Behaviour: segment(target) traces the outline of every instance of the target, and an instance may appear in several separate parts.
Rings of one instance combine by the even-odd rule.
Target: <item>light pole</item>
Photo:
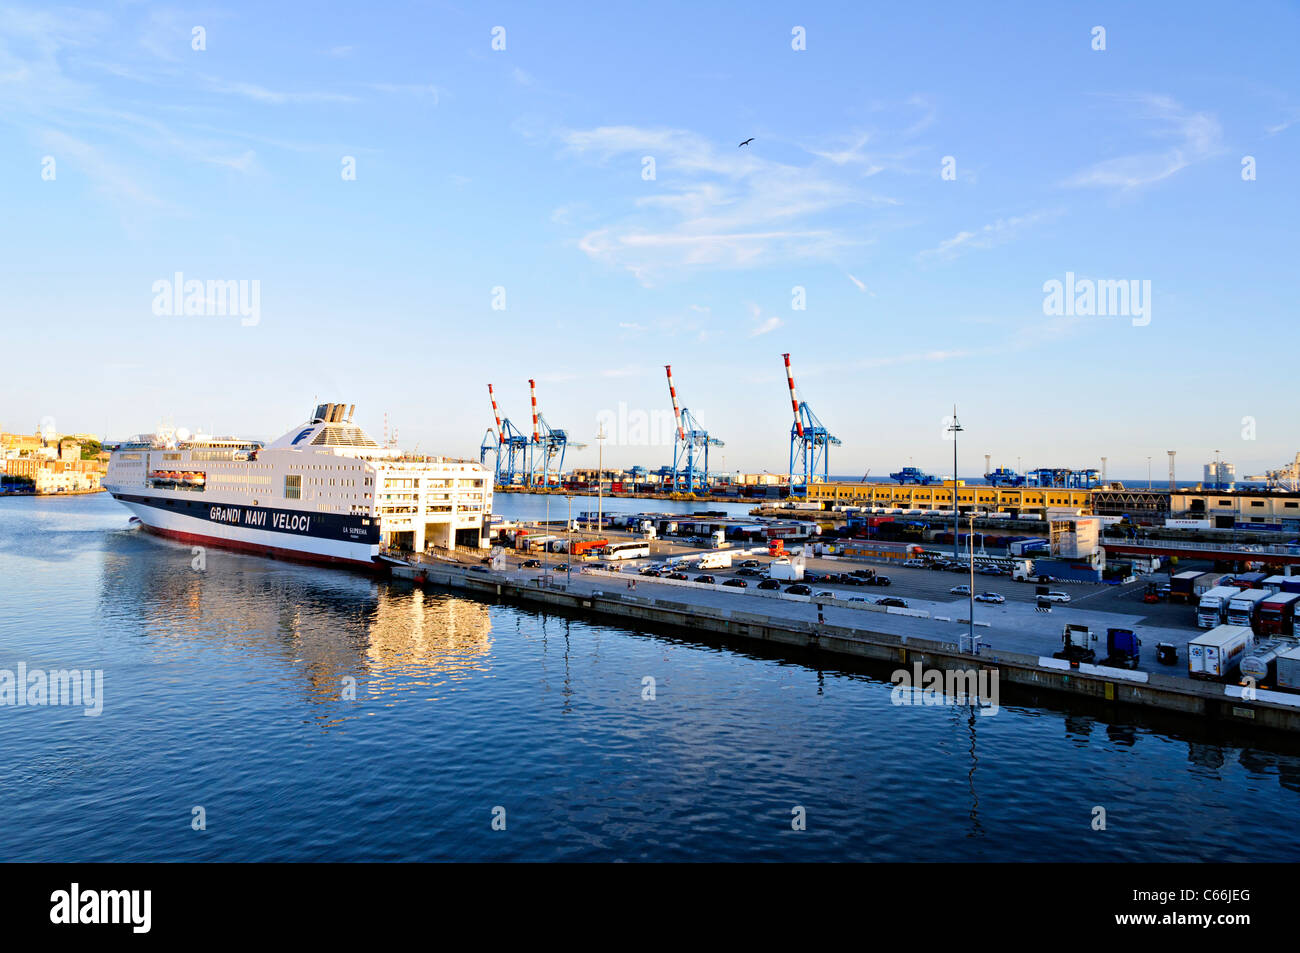
[[[572,530],[572,520],[571,516],[572,496],[566,494],[566,500],[568,507],[566,522],[566,548],[567,552],[566,571],[566,588],[571,585],[571,578],[573,557]]]
[[[603,443],[606,438],[602,421],[596,438],[598,442],[598,468],[597,472],[598,504],[598,521],[596,530],[597,534],[603,532],[603,512],[602,507],[603,499],[602,495],[603,487]]]
[[[1148,462],[1148,490],[1152,490],[1152,456],[1148,454],[1147,458]]]
[[[954,538],[953,543],[953,549],[954,562],[958,561],[959,557],[958,545],[959,529],[959,517],[957,493],[957,434],[963,431],[957,417],[956,407],[954,404],[952,423],[947,429],[951,434],[954,446],[953,453],[953,477],[952,494]]]
[[[977,654],[976,650],[973,615],[974,611],[974,584],[973,551],[974,511],[970,515],[970,530],[968,534],[969,550],[969,574],[968,597],[969,601],[968,616],[968,627],[969,649],[971,654]]]
[[[1214,488],[1217,493],[1220,489],[1220,476],[1221,470],[1220,457],[1221,451],[1216,449],[1216,454]]]

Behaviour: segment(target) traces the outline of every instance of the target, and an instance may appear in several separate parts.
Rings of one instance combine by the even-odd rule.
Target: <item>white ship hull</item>
[[[295,535],[274,530],[256,529],[165,509],[155,504],[139,502],[120,496],[117,500],[139,519],[145,529],[156,534],[193,545],[223,547],[267,556],[351,565],[362,568],[374,569],[379,551],[379,544]]]

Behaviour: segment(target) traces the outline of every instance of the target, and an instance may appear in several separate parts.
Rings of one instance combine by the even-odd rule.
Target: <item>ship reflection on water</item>
[[[120,552],[111,543],[104,557],[99,608],[104,625],[132,629],[149,642],[158,661],[191,657],[196,646],[219,653],[225,666],[231,653],[246,653],[258,679],[269,679],[264,662],[279,660],[271,672],[302,682],[308,700],[339,710],[338,722],[354,714],[336,704],[347,701],[348,680],[353,678],[356,698],[384,705],[383,696],[421,696],[436,701],[491,670],[491,608],[480,602],[357,574],[207,549],[200,562],[190,547],[135,532],[119,534]],[[152,558],[141,558],[140,546],[153,547]]]

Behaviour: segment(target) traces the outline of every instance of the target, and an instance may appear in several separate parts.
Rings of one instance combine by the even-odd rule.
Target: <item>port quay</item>
[[[1077,696],[1101,702],[1159,709],[1194,717],[1232,721],[1246,727],[1292,732],[1300,730],[1300,694],[1189,679],[1185,666],[1162,672],[1153,662],[1136,669],[1055,658],[1043,648],[1058,648],[1060,627],[1025,602],[1021,612],[995,625],[978,620],[979,645],[976,654],[958,638],[968,630],[966,607],[924,609],[883,606],[851,601],[846,591],[828,597],[735,589],[724,585],[583,568],[568,572],[521,569],[495,569],[476,560],[427,557],[392,567],[393,576],[421,585],[441,586],[486,597],[508,599],[578,615],[591,615],[667,626],[734,639],[754,641],[906,667],[918,662],[930,669],[997,669],[1001,683]],[[1193,630],[1148,626],[1139,628],[1153,654],[1156,640],[1175,645],[1181,662]],[[1071,618],[1088,618],[1104,626],[1111,613],[1070,613]],[[1131,622],[1131,614],[1112,618]],[[763,559],[766,548],[751,554]],[[1055,609],[1057,618],[1068,611]]]

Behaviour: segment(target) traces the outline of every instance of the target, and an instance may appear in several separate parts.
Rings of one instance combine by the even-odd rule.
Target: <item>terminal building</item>
[[[1009,488],[980,485],[968,485],[963,481],[956,481],[956,508],[959,513],[982,511],[1007,513],[1013,517],[1028,515],[1046,519],[1049,511],[1064,510],[1091,512],[1093,490],[1081,489],[1025,487]],[[835,505],[869,506],[908,510],[953,510],[954,482],[946,479],[942,484],[920,485],[850,482],[811,483],[808,488],[807,500],[822,502],[826,508]]]

